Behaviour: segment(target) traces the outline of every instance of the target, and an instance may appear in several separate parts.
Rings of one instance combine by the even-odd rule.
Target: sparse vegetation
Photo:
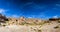
[[[55,28],[56,29],[60,27],[58,26],[57,26],[53,28]]]
[[[57,22],[60,23],[60,21]]]
[[[28,18],[26,19],[23,16],[21,19],[11,18],[10,20],[8,20],[9,18],[8,19],[2,18],[5,19],[3,22],[0,21],[2,24],[0,24],[0,25],[5,27],[5,26],[9,26],[11,24],[13,26],[13,24],[16,25],[16,28],[17,28],[17,26],[20,26],[19,29],[23,28],[23,29],[30,29],[29,32],[30,30],[32,31],[42,32],[43,30],[42,29],[44,29],[44,32],[45,32],[45,30],[47,28],[48,32],[49,30],[48,29],[51,29],[51,26],[55,26],[56,25],[56,21],[59,22],[57,24],[59,23],[60,24],[60,21],[57,20],[55,19],[55,20],[51,19],[50,20],[46,20],[46,21],[44,20],[43,21],[42,20],[40,21],[40,19],[30,19],[28,20]],[[59,26],[54,27],[54,29],[60,28]],[[52,25],[52,20],[54,21]],[[23,30],[25,32],[25,30]],[[16,29],[14,28],[15,26],[13,28]],[[27,27],[29,27],[27,28]],[[20,32],[20,30],[19,31]],[[39,21],[38,20],[39,20]],[[51,20],[51,21],[50,21]],[[55,20],[56,20],[56,21]],[[54,22],[55,22],[55,23]],[[10,27],[9,27],[10,28]],[[42,28],[41,28],[42,27]],[[7,28],[8,29],[8,28]],[[32,29],[32,30],[31,30]]]
[[[38,32],[43,32],[40,30],[38,30]]]

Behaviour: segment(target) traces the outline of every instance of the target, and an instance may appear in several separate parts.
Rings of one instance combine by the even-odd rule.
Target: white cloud
[[[5,15],[8,10],[7,10],[0,8],[0,13],[4,15]]]
[[[18,17],[20,16],[18,15],[13,15],[11,17],[19,18]]]
[[[57,4],[55,5],[60,7],[60,4]]]
[[[31,18],[33,17],[29,17],[27,18]]]
[[[46,12],[41,12],[37,17],[41,18],[42,19],[48,19],[52,17],[49,16],[45,14],[49,11],[44,11]]]
[[[52,17],[54,18],[58,18],[58,16],[56,15],[54,16]]]
[[[7,10],[2,9],[0,9],[0,13],[3,13]]]
[[[32,16],[28,16],[28,18],[35,18],[37,16],[34,15]]]

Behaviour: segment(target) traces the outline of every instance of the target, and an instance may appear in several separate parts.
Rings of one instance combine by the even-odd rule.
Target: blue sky
[[[1,13],[7,16],[8,17],[18,17],[22,16],[30,18],[45,18],[56,17],[60,17],[60,0],[0,0],[0,13]]]

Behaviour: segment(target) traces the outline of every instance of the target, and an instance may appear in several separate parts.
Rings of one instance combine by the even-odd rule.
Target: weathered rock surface
[[[1,23],[0,24],[2,25],[0,26],[0,32],[60,32],[60,18],[52,18],[48,20],[35,19],[35,18],[24,18],[24,17],[20,17],[20,18],[8,18],[0,14],[0,21]],[[7,19],[9,20],[7,21]],[[2,21],[3,18],[3,21]],[[1,21],[2,21],[2,22]],[[3,23],[4,22],[4,23]]]

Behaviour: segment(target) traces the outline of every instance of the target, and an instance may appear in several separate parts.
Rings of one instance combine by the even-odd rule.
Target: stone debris
[[[60,32],[60,18],[51,18],[47,20],[43,20],[35,18],[27,18],[23,17],[17,18],[7,18],[7,17],[2,15],[1,13],[0,16],[0,32]]]

